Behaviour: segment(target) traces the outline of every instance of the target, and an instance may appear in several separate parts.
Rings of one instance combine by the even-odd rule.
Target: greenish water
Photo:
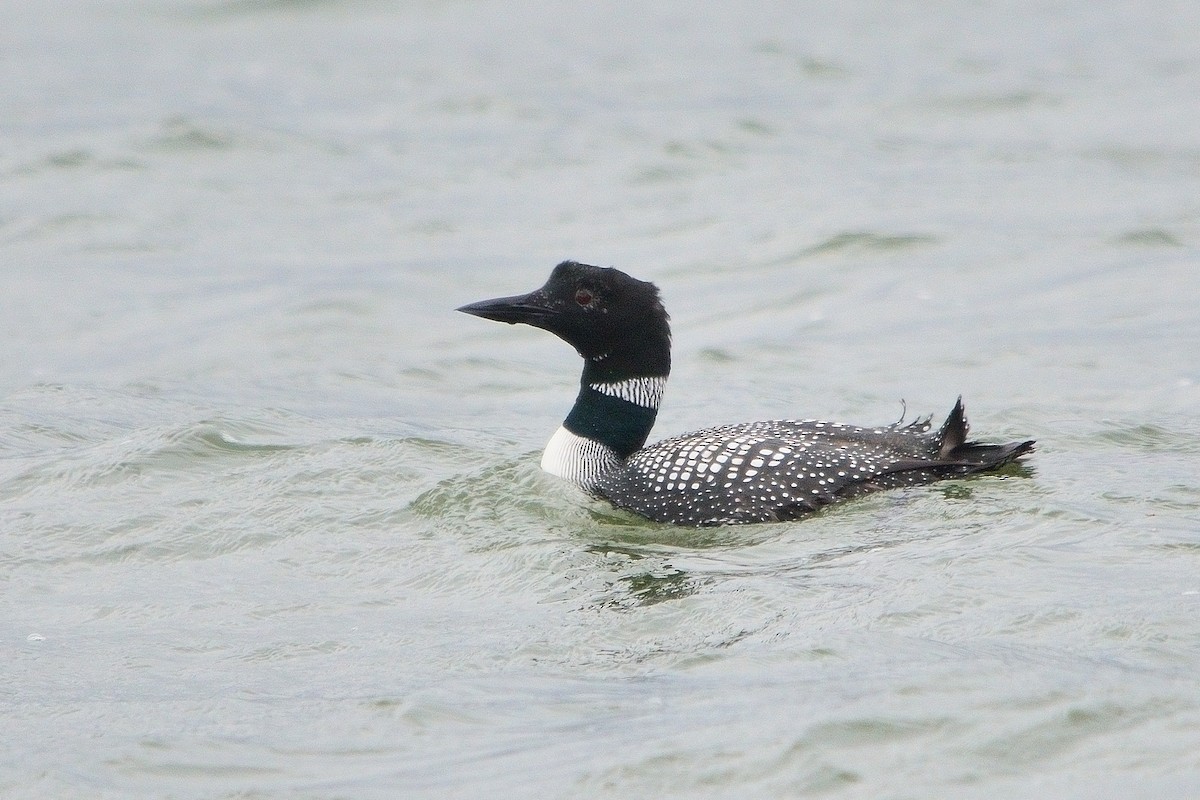
[[[781,797],[1194,797],[1200,794],[1200,227],[1197,11],[1177,4],[738,6],[331,2],[73,2],[45,6],[4,2],[0,41],[0,328],[8,345],[0,362],[0,708],[4,721],[0,795],[6,798]],[[579,363],[568,347],[542,332],[481,323],[451,311],[464,302],[531,289],[564,257],[617,266],[659,284],[674,321],[675,367],[655,436],[728,422],[803,415],[871,425],[948,409],[961,392],[977,437],[1040,441],[1026,469],[868,497],[791,524],[693,531],[648,525],[586,498],[538,470],[539,451],[574,399]]]

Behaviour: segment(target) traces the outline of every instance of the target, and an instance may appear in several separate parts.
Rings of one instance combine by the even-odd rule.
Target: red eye
[[[593,296],[591,292],[585,289],[581,289],[576,292],[575,299],[580,306],[587,306],[591,304],[593,300]]]

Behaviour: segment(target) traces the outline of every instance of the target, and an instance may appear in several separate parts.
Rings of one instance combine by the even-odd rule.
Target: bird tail
[[[999,444],[990,444],[968,441],[969,425],[966,418],[961,396],[934,438],[938,445],[938,457],[940,461],[956,463],[967,468],[968,473],[996,468],[1008,463],[1034,450],[1035,440]]]

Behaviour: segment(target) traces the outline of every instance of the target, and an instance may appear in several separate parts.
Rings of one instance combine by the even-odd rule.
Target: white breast
[[[619,465],[620,461],[612,450],[601,443],[579,436],[560,426],[546,446],[541,459],[541,468],[547,472],[570,481],[587,490],[591,490],[601,474]]]

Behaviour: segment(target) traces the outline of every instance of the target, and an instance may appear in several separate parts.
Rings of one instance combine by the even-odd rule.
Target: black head
[[[618,270],[565,261],[557,266],[544,286],[528,294],[483,301],[460,307],[459,311],[489,319],[513,324],[524,323],[550,331],[570,344],[597,368],[623,377],[668,375],[670,367],[670,342],[669,319],[653,283],[638,280]]]

